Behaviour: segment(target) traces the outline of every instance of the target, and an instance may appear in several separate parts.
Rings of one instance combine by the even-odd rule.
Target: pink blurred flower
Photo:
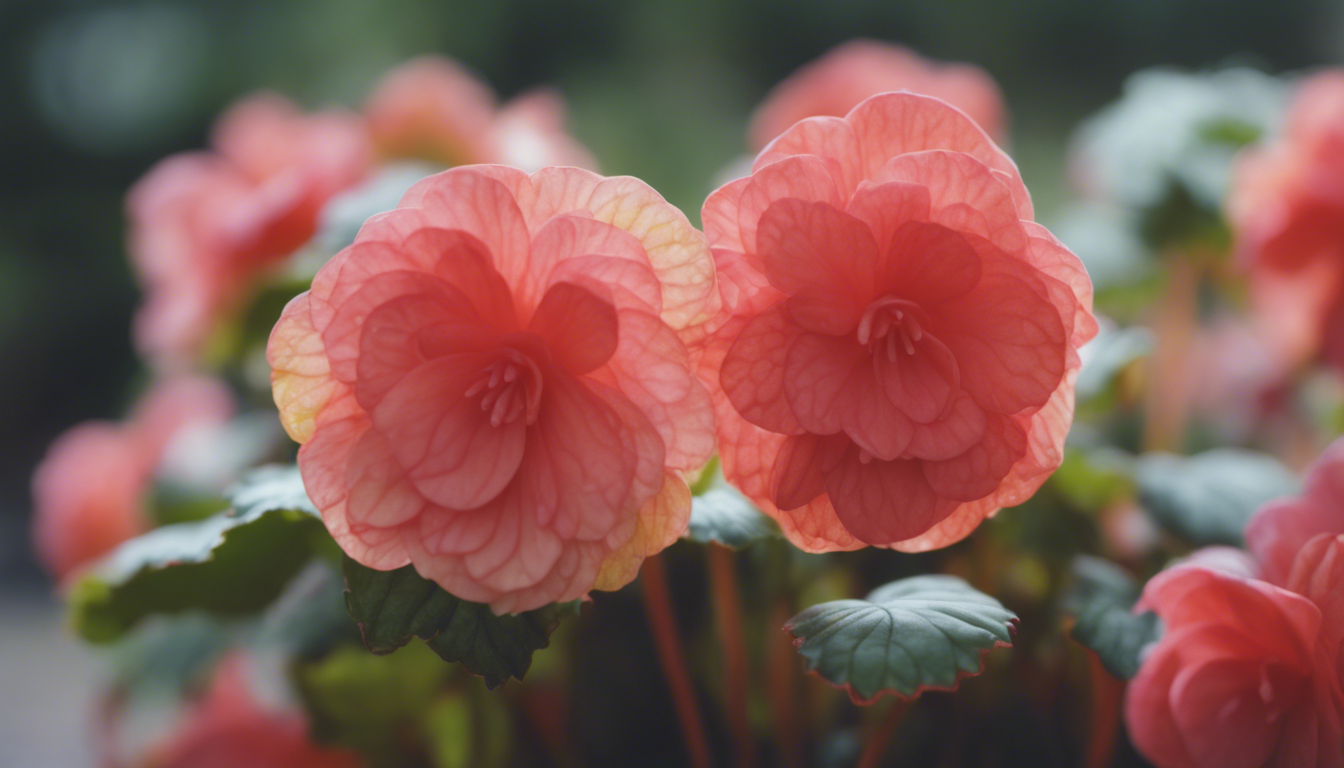
[[[1130,735],[1142,755],[1162,768],[1257,768],[1339,767],[1344,764],[1344,731],[1341,727],[1342,696],[1338,677],[1339,625],[1344,614],[1323,615],[1322,606],[1289,589],[1200,567],[1176,567],[1154,577],[1145,589],[1143,603],[1163,617],[1165,632],[1129,685],[1125,708]],[[1332,590],[1344,589],[1344,572],[1334,567]],[[1321,553],[1316,552],[1313,565],[1321,564]]]
[[[143,532],[150,526],[143,500],[166,448],[176,435],[199,424],[221,423],[229,418],[233,409],[231,396],[223,385],[212,379],[194,377],[164,380],[145,395],[126,424],[96,421],[76,426],[56,439],[34,474],[32,491],[34,504],[33,534],[35,550],[53,576],[62,581],[122,542]]]
[[[724,305],[701,365],[718,385],[719,438],[725,476],[777,520],[794,543],[809,551],[852,549],[869,544],[919,551],[955,543],[1001,507],[1024,502],[1059,464],[1072,413],[1079,346],[1095,334],[1090,282],[1079,260],[1033,219],[1029,196],[1011,160],[967,116],[936,99],[907,93],[873,96],[844,117],[810,118],[789,129],[758,157],[751,176],[729,183],[708,197],[702,215],[716,262]]]
[[[903,47],[877,41],[858,39],[841,44],[820,58],[802,67],[772,89],[753,116],[749,132],[749,143],[754,150],[759,150],[798,121],[811,116],[843,116],[862,101],[878,93],[905,90],[941,99],[963,111],[992,137],[1002,141],[1006,136],[1006,112],[1002,97],[993,79],[980,68],[965,64],[942,64],[925,59]]]
[[[1321,353],[1335,366],[1344,366],[1344,70],[1328,70],[1302,83],[1289,111],[1283,136],[1267,145],[1246,151],[1236,167],[1227,212],[1236,236],[1237,249],[1252,278],[1252,296],[1265,326],[1276,335],[1279,344],[1305,358]]]
[[[293,711],[265,709],[255,698],[248,684],[246,660],[235,653],[221,662],[204,697],[189,709],[181,726],[173,736],[155,750],[147,762],[153,768],[337,768],[356,768],[363,763],[354,752],[317,746],[308,737],[308,724],[302,714]]]
[[[1167,627],[1130,686],[1125,713],[1135,744],[1146,757],[1163,768],[1195,766],[1344,766],[1344,687],[1340,687],[1344,647],[1344,439],[1332,444],[1310,470],[1302,496],[1274,501],[1259,509],[1246,528],[1246,539],[1255,559],[1228,548],[1209,548],[1155,577],[1146,587],[1140,607],[1157,610]]]
[[[1260,562],[1261,578],[1280,586],[1287,586],[1297,557],[1310,540],[1323,534],[1334,536],[1344,534],[1344,438],[1328,447],[1308,471],[1303,491],[1300,496],[1272,501],[1261,507],[1247,525],[1245,534],[1248,547]]]
[[[425,56],[406,63],[386,75],[364,106],[371,132],[382,154],[390,158],[420,158],[452,166],[477,163],[502,163],[531,172],[552,164],[596,169],[596,162],[588,150],[565,132],[565,104],[556,92],[545,89],[531,90],[497,109],[493,92],[458,64],[445,58]]]
[[[298,456],[307,489],[336,540],[351,557],[372,568],[389,569],[409,564],[459,598],[490,604],[497,613],[516,612],[622,585],[633,579],[643,558],[669,545],[686,525],[691,497],[683,473],[698,471],[713,451],[713,416],[709,393],[695,376],[684,340],[717,309],[713,263],[702,235],[647,185],[630,177],[606,178],[574,168],[548,168],[529,175],[505,166],[469,166],[440,173],[415,185],[396,210],[370,219],[355,241],[318,272],[311,290],[290,303],[273,332],[268,350],[276,402],[289,435],[304,444]]]
[[[129,248],[132,261],[147,291],[147,302],[136,320],[136,339],[141,349],[167,367],[185,367],[203,351],[219,321],[237,309],[250,283],[293,253],[314,234],[321,208],[332,196],[362,180],[370,169],[372,151],[365,129],[357,117],[337,110],[305,116],[286,100],[274,94],[258,94],[236,104],[219,119],[213,135],[214,151],[175,155],[158,163],[128,194],[127,205],[130,222]]]

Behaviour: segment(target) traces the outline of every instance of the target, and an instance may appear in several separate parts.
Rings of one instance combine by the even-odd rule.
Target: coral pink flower
[[[56,440],[33,476],[34,524],[34,547],[49,571],[62,581],[81,567],[150,527],[143,500],[162,455],[174,437],[197,424],[220,424],[230,417],[233,407],[230,393],[217,381],[204,378],[166,379],[146,394],[127,423],[89,422],[72,428]]]
[[[1248,546],[1260,563],[1261,578],[1280,586],[1287,586],[1297,557],[1309,541],[1322,534],[1335,535],[1344,534],[1344,438],[1335,441],[1309,469],[1302,496],[1271,501],[1259,509],[1246,527],[1245,535]]]
[[[164,744],[156,749],[147,764],[155,768],[356,768],[363,763],[354,752],[320,747],[308,739],[308,725],[301,713],[290,711],[272,711],[262,707],[255,699],[247,681],[245,660],[241,656],[231,655],[222,661],[204,698],[190,708],[179,730]]]
[[[1312,77],[1301,86],[1290,109],[1283,136],[1267,146],[1246,151],[1235,169],[1227,213],[1236,235],[1238,251],[1252,275],[1252,296],[1268,328],[1279,336],[1281,344],[1306,356],[1324,351],[1327,361],[1344,367],[1344,70],[1330,70]]]
[[[130,223],[129,248],[132,260],[150,296],[135,323],[138,346],[164,364],[180,367],[200,353],[220,320],[237,309],[250,282],[294,252],[314,234],[321,208],[332,196],[360,181],[369,171],[373,153],[366,133],[357,116],[337,111],[302,116],[290,102],[271,94],[259,94],[234,105],[217,123],[213,137],[214,151],[183,154],[164,159],[136,184],[126,199]]]
[[[906,48],[876,41],[859,39],[843,43],[815,61],[808,64],[774,87],[753,116],[749,132],[750,146],[757,151],[798,121],[811,116],[843,116],[862,101],[878,93],[905,90],[939,98],[961,109],[994,138],[1003,139],[1006,133],[1006,112],[999,89],[991,77],[978,67],[965,64],[940,64],[922,58]]]
[[[1128,690],[1125,711],[1131,737],[1144,756],[1162,768],[1338,767],[1344,764],[1344,730],[1341,726],[1341,695],[1337,658],[1344,615],[1336,604],[1327,610],[1298,592],[1200,567],[1176,567],[1153,578],[1144,591],[1143,605],[1158,612],[1165,624],[1165,634],[1145,659]],[[1326,591],[1344,590],[1344,570],[1338,566],[1344,542],[1324,535],[1302,563],[1301,585],[1329,580]]]
[[[1033,220],[1030,200],[1014,165],[968,117],[940,100],[908,93],[873,96],[844,117],[805,119],[775,140],[756,160],[752,175],[724,186],[707,199],[702,216],[718,268],[724,305],[701,365],[719,385],[720,450],[726,477],[779,521],[792,542],[809,551],[851,549],[870,544],[921,551],[957,542],[997,509],[1026,500],[1061,461],[1063,440],[1071,422],[1079,346],[1095,334],[1090,282],[1079,260]]]
[[[369,219],[355,241],[318,272],[311,290],[290,303],[273,332],[268,350],[276,401],[288,433],[303,444],[298,461],[309,493],[345,553],[371,568],[390,569],[409,564],[454,595],[512,613],[622,585],[633,579],[643,558],[669,545],[686,525],[690,496],[683,474],[699,469],[713,451],[713,412],[708,392],[696,378],[682,337],[717,310],[713,263],[702,235],[648,186],[630,177],[606,178],[574,168],[548,168],[529,175],[505,166],[467,166],[432,176],[410,189],[397,210]]]
[[[1137,747],[1161,768],[1196,766],[1344,766],[1344,687],[1340,687],[1344,660],[1344,440],[1338,440],[1311,467],[1302,497],[1273,501],[1259,509],[1245,531],[1254,560],[1226,547],[1201,550],[1182,564],[1156,576],[1147,586],[1140,606],[1155,609],[1167,624],[1164,636],[1147,658],[1130,686],[1125,714]]]
[[[451,166],[476,163],[501,163],[532,171],[551,165],[567,165],[596,169],[596,164],[590,152],[565,132],[565,108],[560,96],[548,90],[533,90],[497,109],[492,91],[455,62],[438,57],[428,56],[415,59],[388,73],[364,106],[370,129],[380,150],[387,157],[425,159]]]

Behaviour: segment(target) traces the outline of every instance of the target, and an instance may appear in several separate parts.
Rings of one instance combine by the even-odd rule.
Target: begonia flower
[[[335,110],[306,116],[277,94],[259,94],[230,107],[214,127],[213,151],[179,154],[163,160],[133,187],[127,198],[130,256],[148,295],[135,326],[137,345],[161,365],[181,369],[202,353],[221,320],[239,310],[250,284],[289,256],[312,237],[323,205],[334,195],[362,180],[371,168],[372,149],[361,121],[354,115]]]
[[[1287,586],[1297,556],[1311,539],[1324,534],[1333,536],[1344,534],[1344,438],[1330,445],[1308,471],[1302,492],[1299,496],[1270,501],[1261,507],[1247,524],[1245,535],[1248,547],[1260,563],[1261,578],[1280,586]]]
[[[1134,742],[1144,756],[1162,768],[1244,766],[1344,766],[1344,689],[1341,685],[1344,639],[1344,439],[1332,444],[1310,469],[1302,495],[1265,503],[1250,520],[1244,533],[1252,555],[1226,547],[1205,548],[1150,580],[1137,609],[1154,609],[1167,625],[1163,637],[1146,657],[1127,694],[1126,717]]]
[[[1090,282],[1078,259],[1032,219],[1031,201],[1013,163],[968,116],[943,101],[909,93],[875,95],[842,118],[809,118],[785,132],[758,156],[751,175],[716,190],[704,204],[703,219],[718,269],[723,306],[701,366],[717,385],[720,447],[725,477],[779,521],[792,542],[809,551],[852,549],[871,544],[916,551],[940,547],[959,540],[1001,507],[1021,503],[1058,467],[1072,415],[1079,346],[1095,334]]]
[[[1141,606],[1157,611],[1166,626],[1163,637],[1147,655],[1127,691],[1125,713],[1131,737],[1141,754],[1161,768],[1300,768],[1304,766],[1335,768],[1344,764],[1344,730],[1341,726],[1341,693],[1337,662],[1344,613],[1333,607],[1330,616],[1308,596],[1255,579],[1243,578],[1202,567],[1176,567],[1154,577],[1145,589]],[[1303,565],[1303,580],[1310,582],[1323,562],[1322,552],[1311,552]],[[1344,569],[1325,567],[1333,590],[1344,588]],[[1344,546],[1325,556],[1337,562]],[[1323,545],[1335,539],[1321,536]]]
[[[629,583],[644,558],[669,545],[686,525],[691,500],[684,474],[700,470],[714,449],[713,411],[708,391],[695,375],[685,342],[717,309],[713,262],[702,234],[646,184],[629,177],[606,178],[575,168],[546,168],[531,175],[503,166],[466,166],[435,175],[413,186],[396,210],[371,218],[355,240],[316,275],[312,288],[289,304],[273,332],[268,351],[276,403],[288,433],[302,444],[298,461],[308,492],[347,555],[373,569],[392,569],[408,564],[458,598],[490,604],[497,613],[518,612]]]
[[[356,768],[364,762],[352,751],[319,746],[309,739],[307,719],[297,711],[268,709],[258,702],[249,685],[245,658],[235,653],[222,659],[203,698],[191,706],[179,728],[170,738],[152,751],[146,764],[152,768],[338,768]]]
[[[1001,93],[993,79],[979,67],[967,64],[943,64],[925,59],[905,47],[872,40],[856,39],[839,45],[818,59],[802,67],[772,89],[753,116],[749,132],[749,143],[756,152],[801,119],[816,116],[843,116],[865,99],[880,93],[905,90],[938,98],[959,108],[974,120],[991,136],[1001,140],[1006,137],[1006,110]]]
[[[1252,298],[1262,323],[1283,347],[1297,352],[1301,361],[1319,354],[1336,366],[1344,367],[1344,70],[1328,70],[1302,83],[1288,112],[1282,137],[1244,153],[1236,167],[1226,213],[1235,232],[1237,252],[1250,273]]]
[[[426,160],[449,166],[478,163],[497,163],[515,166],[530,172],[552,164],[596,169],[596,162],[589,151],[565,132],[565,105],[559,95],[547,89],[534,89],[497,108],[493,91],[458,64],[442,57],[426,56],[409,61],[386,75],[365,104],[365,113],[373,137],[381,153],[388,158]]]
[[[73,427],[54,441],[42,463],[34,471],[32,492],[34,503],[33,537],[35,550],[52,575],[62,581],[90,562],[151,526],[144,501],[162,457],[175,437],[199,425],[223,423],[233,411],[232,397],[220,382],[199,376],[161,381],[144,396],[126,423],[91,421]]]

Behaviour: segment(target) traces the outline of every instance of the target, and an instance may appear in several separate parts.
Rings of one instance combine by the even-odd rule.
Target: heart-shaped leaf
[[[488,606],[458,599],[433,582],[421,577],[411,565],[389,571],[375,571],[345,557],[344,563],[347,608],[358,624],[366,646],[376,654],[388,654],[419,636],[445,661],[460,662],[466,670],[483,678],[491,689],[513,677],[521,680],[530,667],[533,653],[548,646],[550,635],[565,616],[577,615],[580,602],[559,603],[514,615],[496,616]]]
[[[1266,454],[1241,449],[1221,448],[1189,457],[1165,453],[1146,453],[1137,460],[1136,473],[1140,501],[1160,525],[1196,544],[1243,544],[1243,528],[1256,510],[1268,500],[1297,493],[1300,486],[1297,477],[1275,458]]]
[[[715,543],[734,549],[741,549],[761,539],[777,538],[781,535],[777,523],[761,512],[740,492],[720,481],[701,494],[693,497],[691,514],[687,531],[684,538],[701,543]]]
[[[926,690],[952,690],[965,677],[981,673],[984,654],[997,647],[1010,646],[1018,618],[993,598],[978,591],[957,576],[929,575],[899,580],[876,589],[863,600],[852,599],[822,603],[802,611],[785,625],[811,669],[838,687],[846,689],[856,703],[869,704],[887,692],[910,700]]]
[[[220,615],[244,615],[267,606],[307,561],[326,533],[293,468],[267,468],[247,477],[232,492],[236,507],[201,521],[163,526],[122,544],[76,583],[69,600],[73,626],[88,640],[101,643],[116,640],[145,616],[196,609]]]
[[[1065,609],[1076,618],[1070,637],[1095,652],[1106,669],[1120,679],[1128,679],[1137,673],[1143,649],[1160,637],[1162,629],[1159,617],[1151,611],[1136,615],[1130,610],[1140,595],[1140,587],[1131,575],[1108,561],[1088,556],[1078,556],[1073,563],[1073,583],[1065,597]]]

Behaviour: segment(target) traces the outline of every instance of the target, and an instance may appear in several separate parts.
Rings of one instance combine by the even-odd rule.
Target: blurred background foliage
[[[181,2],[23,1],[0,4],[0,140],[7,151],[0,155],[0,349],[8,366],[0,384],[7,417],[0,448],[0,582],[38,584],[41,578],[28,552],[28,476],[53,436],[79,419],[118,417],[143,378],[130,346],[130,317],[138,299],[123,249],[122,198],[129,184],[168,153],[203,147],[213,118],[232,100],[255,89],[273,88],[312,108],[334,103],[356,108],[382,73],[413,55],[435,51],[461,60],[491,83],[503,98],[540,83],[553,85],[569,100],[571,132],[595,151],[604,172],[642,177],[698,222],[699,207],[720,169],[744,152],[744,128],[751,110],[774,82],[846,39],[860,35],[903,43],[934,59],[978,63],[1000,83],[1011,111],[1011,146],[1046,224],[1070,199],[1065,163],[1068,136],[1080,119],[1116,98],[1128,73],[1157,64],[1199,69],[1237,61],[1278,73],[1333,63],[1344,57],[1344,3],[1303,0],[1240,2],[1147,0],[921,3],[791,0],[769,4],[704,0],[615,4],[577,0],[425,3],[407,0]]]

